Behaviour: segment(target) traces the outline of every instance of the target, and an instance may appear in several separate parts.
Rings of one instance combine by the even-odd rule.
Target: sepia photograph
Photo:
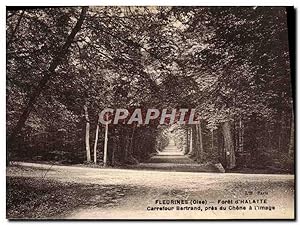
[[[275,6],[81,6],[6,6],[6,131],[6,219],[11,220],[270,220],[295,220],[295,7]]]

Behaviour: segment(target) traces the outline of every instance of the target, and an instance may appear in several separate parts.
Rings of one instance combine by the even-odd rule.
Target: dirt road
[[[18,167],[11,167],[7,169],[7,176],[12,177],[32,177],[58,181],[66,183],[87,184],[109,185],[113,186],[117,185],[132,190],[111,204],[108,205],[104,204],[86,208],[85,204],[65,213],[61,218],[74,219],[190,219],[195,218],[199,219],[232,218],[293,218],[294,175],[288,175],[238,174],[220,173],[171,172],[169,171],[154,171],[119,169],[104,169],[61,166],[51,166],[42,164],[20,163]],[[193,210],[185,209],[175,210],[178,205],[169,203],[172,200],[188,201],[188,204],[182,204],[178,206],[200,206],[201,209]],[[254,210],[233,209],[233,206],[244,206],[248,208],[250,206],[264,206],[264,209]],[[266,199],[266,203],[245,203],[245,200],[252,201],[256,199]],[[201,204],[190,205],[191,201],[204,201],[207,203]],[[233,205],[229,202],[225,204],[221,204],[218,200],[233,200]],[[164,209],[160,210],[159,207],[174,207],[173,210]],[[96,197],[90,196],[93,201],[102,201]],[[227,206],[226,210],[218,210],[222,206]],[[20,170],[20,168],[30,168],[30,170]],[[243,202],[235,205],[235,201]],[[274,206],[276,209],[265,208]]]

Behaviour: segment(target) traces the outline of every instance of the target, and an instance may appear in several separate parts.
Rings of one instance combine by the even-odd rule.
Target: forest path
[[[183,164],[195,164],[196,162],[189,158],[180,151],[175,144],[173,139],[171,139],[167,147],[160,152],[150,158],[147,162],[148,163],[164,163]]]
[[[167,147],[160,152],[153,156],[147,161],[143,163],[139,163],[138,165],[131,166],[130,168],[140,169],[153,170],[162,170],[186,172],[221,172],[215,165],[209,163],[203,164],[199,164],[190,158],[177,148],[175,144],[173,139],[171,139]]]
[[[291,218],[293,214],[292,210],[294,206],[294,175],[247,174],[221,173],[203,173],[183,172],[161,171],[149,171],[122,169],[111,169],[87,168],[71,166],[62,166],[31,163],[17,163],[18,166],[7,167],[7,176],[25,179],[34,178],[44,182],[49,181],[61,182],[66,185],[80,185],[85,187],[85,191],[80,190],[81,195],[86,195],[86,200],[82,201],[77,207],[65,211],[63,215],[54,215],[53,218],[68,219],[174,219],[179,218],[183,219],[228,218],[261,218],[265,219],[270,218]],[[220,200],[267,199],[267,204],[259,204],[257,205],[275,206],[275,210],[268,210],[260,211],[254,210],[250,211],[239,210],[215,211],[210,209],[204,210],[208,206],[221,206],[217,201]],[[200,205],[203,211],[183,210],[150,210],[154,207],[171,206],[177,205],[165,204],[156,200],[174,200],[186,200],[189,202],[193,200],[206,200],[208,205]],[[53,201],[59,202],[72,201],[74,197],[71,191],[68,196],[64,198],[60,196],[53,196]],[[84,186],[99,185],[105,187],[94,190]],[[183,204],[180,206],[191,206],[190,204]],[[246,194],[250,191],[254,192],[251,195]],[[192,206],[200,206],[198,204]]]

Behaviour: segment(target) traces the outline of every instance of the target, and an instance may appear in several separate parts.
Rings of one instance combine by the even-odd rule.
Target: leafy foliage
[[[93,130],[97,123],[97,115],[100,110],[107,107],[118,108],[197,108],[205,125],[204,140],[210,142],[210,132],[217,131],[224,122],[241,120],[245,126],[245,150],[251,153],[254,160],[262,153],[275,150],[287,152],[291,127],[292,101],[287,33],[286,10],[280,7],[133,7],[89,7],[81,28],[73,40],[69,50],[58,67],[37,101],[20,135],[14,148],[24,144],[33,149],[39,149],[38,141],[33,136],[46,133],[45,140],[53,139],[53,132],[64,130],[70,142],[77,143],[68,147],[57,142],[55,148],[60,151],[71,150],[76,151],[77,157],[83,157],[81,153],[84,145],[84,128],[83,105],[88,106],[90,120]],[[14,10],[8,10],[7,17],[7,130],[9,135],[42,77],[75,25],[80,13],[80,7],[67,7],[65,8],[53,8]],[[112,164],[136,162],[136,159],[145,160],[151,153],[155,152],[156,138],[165,142],[161,128],[156,126],[126,127],[119,125],[110,127],[109,157]],[[183,144],[184,129],[179,129],[176,133]],[[100,139],[98,149],[102,148],[103,129],[100,129]],[[211,156],[223,146],[215,145],[217,149],[212,149]],[[261,134],[264,140],[258,141],[259,135],[253,137],[253,133]],[[266,140],[272,140],[269,146],[265,145]],[[205,149],[209,149],[211,144],[205,144]],[[258,147],[252,144],[260,143]]]

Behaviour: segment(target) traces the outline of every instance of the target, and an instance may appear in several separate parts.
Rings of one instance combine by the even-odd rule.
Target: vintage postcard
[[[294,105],[295,81],[295,13],[293,7],[273,7],[251,6],[247,7],[131,6],[76,6],[72,7],[6,7],[6,130],[7,134],[6,183],[6,215],[8,220],[166,220],[295,219],[295,109]]]

